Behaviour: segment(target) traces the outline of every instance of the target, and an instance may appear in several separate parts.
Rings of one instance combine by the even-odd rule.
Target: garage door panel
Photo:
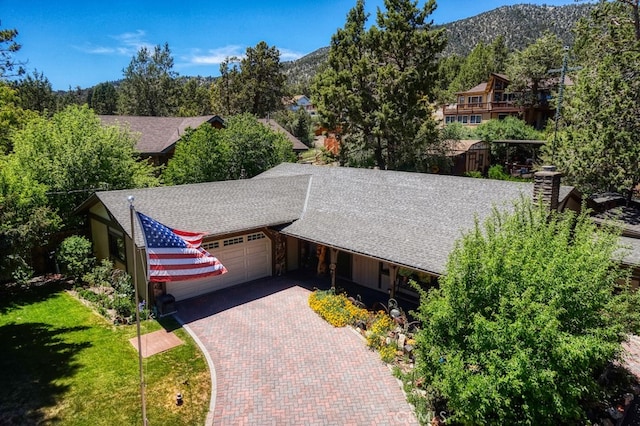
[[[220,289],[225,287],[225,283],[222,276],[214,276],[201,279],[187,281],[171,282],[167,283],[167,293],[171,294],[178,300],[182,300],[202,294]]]
[[[243,243],[238,243],[228,246],[221,245],[209,250],[212,255],[217,257],[226,268],[228,272],[222,275],[196,280],[171,283],[167,283],[167,292],[173,295],[178,300],[182,300],[252,280],[271,275],[271,241],[267,238],[255,239],[249,242],[245,235]]]
[[[246,253],[249,254],[263,253],[267,254],[267,248],[265,244],[264,243],[261,243],[257,244],[248,244],[246,248]]]
[[[245,251],[243,247],[234,247],[236,248],[225,250],[220,250],[219,252],[219,256],[229,260],[236,259],[242,259],[245,255]]]

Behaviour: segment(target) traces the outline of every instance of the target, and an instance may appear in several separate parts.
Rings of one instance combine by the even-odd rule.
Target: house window
[[[499,114],[498,116],[498,120],[503,120],[509,115],[507,114]]]
[[[264,233],[260,232],[259,233],[253,234],[247,236],[247,241],[253,241],[262,239],[266,238],[266,235]]]
[[[465,98],[464,96],[460,96],[458,102],[458,103],[463,104],[464,104]]]
[[[479,105],[482,103],[482,96],[472,96],[468,97],[468,102],[469,104],[478,106]]]
[[[456,120],[456,116],[446,116],[445,119],[445,124],[447,124],[454,123]]]
[[[215,249],[219,248],[219,244],[220,243],[217,241],[212,242],[204,243],[201,245],[203,249],[208,250]]]
[[[233,245],[240,244],[244,242],[244,237],[240,236],[240,237],[231,238],[223,241],[223,245],[224,247]]]
[[[468,122],[469,116],[463,115],[461,115],[457,117],[457,121],[460,123],[467,124]]]
[[[499,90],[504,89],[505,86],[503,81],[498,80],[498,81],[495,82],[495,88]]]
[[[474,115],[470,116],[470,123],[473,124],[480,124],[482,121],[482,116],[480,115]]]
[[[108,236],[109,251],[109,255],[112,260],[117,260],[123,263],[125,263],[126,256],[125,243],[123,235],[117,231],[109,229]]]

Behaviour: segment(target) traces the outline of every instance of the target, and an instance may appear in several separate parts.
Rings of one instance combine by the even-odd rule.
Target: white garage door
[[[172,294],[177,301],[182,300],[223,288],[228,287],[271,275],[271,241],[264,233],[260,232],[217,241],[203,243],[203,247],[219,259],[228,271],[226,274],[194,280],[173,282],[167,283],[167,293]]]

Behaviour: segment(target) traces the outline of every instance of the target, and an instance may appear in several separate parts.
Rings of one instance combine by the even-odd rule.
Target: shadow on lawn
[[[25,285],[10,283],[0,284],[0,315],[18,307],[27,305],[43,301],[51,297],[62,290],[71,288],[71,283],[59,276],[54,276],[48,277],[42,276],[35,278]]]
[[[0,358],[0,395],[0,424],[18,425],[48,423],[56,420],[49,418],[45,419],[42,409],[56,405],[60,397],[68,390],[68,385],[57,383],[62,379],[72,376],[79,367],[74,361],[75,356],[91,344],[87,342],[79,343],[69,343],[65,341],[65,334],[87,329],[87,327],[52,328],[50,324],[38,323],[19,324],[11,323],[0,327],[0,342],[2,342],[2,354]]]

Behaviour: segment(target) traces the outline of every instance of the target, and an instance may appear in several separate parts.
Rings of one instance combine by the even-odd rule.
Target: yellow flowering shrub
[[[390,316],[385,311],[379,311],[374,318],[371,325],[368,330],[370,331],[367,337],[367,345],[374,349],[378,349],[384,346],[383,341],[388,336],[389,332],[395,329],[396,324]]]
[[[378,352],[381,358],[385,363],[389,363],[395,360],[396,352],[394,345],[384,345],[378,349]]]
[[[349,301],[344,294],[336,294],[330,291],[314,291],[309,297],[308,302],[310,307],[324,319],[332,325],[336,327],[343,327],[349,324],[353,324],[359,320],[366,321],[369,314],[366,309],[359,308]]]

